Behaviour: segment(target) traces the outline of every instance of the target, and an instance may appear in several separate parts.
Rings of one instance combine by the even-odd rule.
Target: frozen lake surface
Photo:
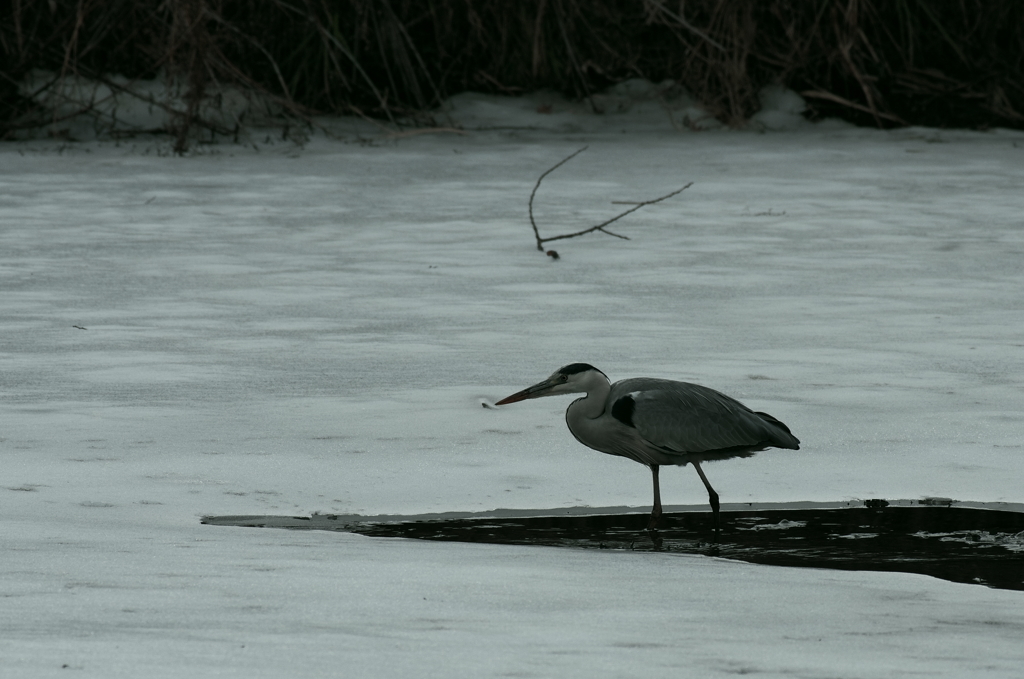
[[[584,449],[567,431],[562,414],[571,399],[551,398],[495,409],[482,407],[575,361],[591,362],[615,380],[644,375],[703,383],[783,420],[802,441],[801,451],[776,450],[705,467],[724,504],[943,498],[969,503],[1024,502],[1024,133],[908,129],[885,132],[765,115],[766,133],[679,130],[644,107],[599,118],[555,101],[553,114],[536,113],[536,101],[462,97],[450,114],[470,130],[389,138],[369,127],[316,135],[302,148],[283,142],[213,146],[187,158],[163,157],[161,142],[22,142],[0,145],[0,507],[4,550],[0,562],[0,672],[5,676],[364,676],[368,677],[619,676],[1018,677],[1024,658],[1024,594],[910,574],[806,569],[743,563],[712,556],[391,539],[336,532],[260,530],[201,525],[202,515],[404,515],[618,506],[649,512],[651,475],[637,464]],[[534,210],[544,235],[576,231],[693,181],[687,191],[615,223],[628,242],[599,234],[555,242],[557,262],[536,250],[525,204],[539,174],[586,143],[590,149],[544,180]],[[696,473],[683,467],[660,475],[666,510],[707,500]]]

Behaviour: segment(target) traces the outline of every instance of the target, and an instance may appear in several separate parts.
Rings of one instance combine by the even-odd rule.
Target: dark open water
[[[800,567],[919,573],[951,581],[1024,591],[1024,511],[960,506],[904,501],[896,503],[874,500],[863,503],[835,503],[831,506],[803,507],[781,505],[726,511],[723,506],[721,535],[716,542],[709,511],[688,511],[665,514],[658,532],[645,531],[648,515],[634,512],[601,513],[597,510],[552,510],[548,513],[501,511],[485,514],[367,517],[352,515],[314,515],[310,517],[264,516],[207,516],[202,522],[210,525],[344,531],[371,536],[450,541],[545,546],[576,549],[606,549],[707,555],[761,564]]]

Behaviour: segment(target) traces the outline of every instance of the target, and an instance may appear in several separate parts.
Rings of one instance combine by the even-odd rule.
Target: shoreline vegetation
[[[1024,129],[1024,5],[1014,0],[690,0],[672,3],[658,0],[528,0],[513,3],[490,0],[437,0],[427,3],[404,0],[119,0],[18,0],[0,12],[0,139],[9,139],[96,107],[94,98],[74,99],[75,84],[87,80],[166,110],[166,125],[152,131],[171,134],[180,153],[200,133],[232,135],[245,120],[222,121],[211,115],[209,101],[229,91],[260,99],[266,109],[301,124],[316,115],[357,115],[390,125],[437,126],[431,113],[444,99],[464,91],[514,95],[547,88],[599,108],[592,95],[625,79],[674,80],[723,125],[742,128],[759,109],[758,93],[767,85],[782,85],[806,99],[808,119],[838,117],[859,125],[887,128],[911,125],[984,129],[997,126]],[[165,97],[146,89],[156,80],[172,94]]]

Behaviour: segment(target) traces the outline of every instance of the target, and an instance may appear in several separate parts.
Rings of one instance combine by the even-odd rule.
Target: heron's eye
[[[562,374],[560,376],[560,381],[563,382],[567,382],[568,380],[568,375]]]

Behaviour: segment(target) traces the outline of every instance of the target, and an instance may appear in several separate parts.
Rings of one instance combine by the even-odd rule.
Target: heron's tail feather
[[[777,439],[773,442],[777,447],[798,450],[800,441],[796,437],[792,435],[790,429],[783,422],[764,412],[756,412],[754,413],[767,423],[781,430]]]

